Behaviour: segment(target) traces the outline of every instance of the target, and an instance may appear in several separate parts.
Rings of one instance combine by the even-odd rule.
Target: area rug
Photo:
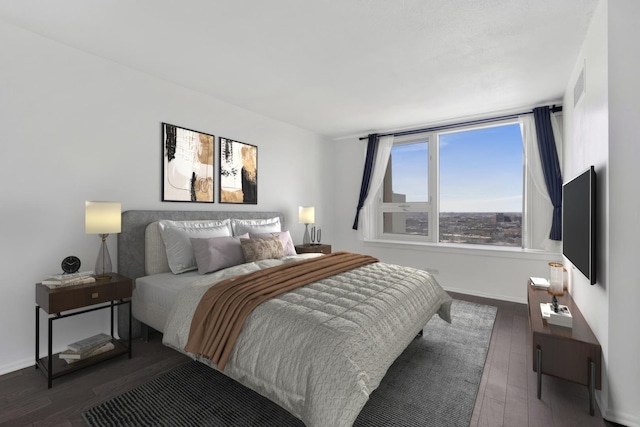
[[[497,309],[490,306],[455,300],[452,305],[452,325],[435,316],[426,326],[423,337],[414,339],[389,369],[377,390],[373,392],[353,426],[409,426],[416,427],[439,426],[469,426],[484,365]],[[304,427],[302,422],[274,403],[214,370],[198,362],[189,362],[151,381],[84,412],[83,417],[89,426],[253,426]]]

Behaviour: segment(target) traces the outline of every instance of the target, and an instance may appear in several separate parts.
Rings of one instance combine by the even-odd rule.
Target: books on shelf
[[[52,275],[51,274],[50,279],[55,280],[62,280],[62,281],[71,279],[75,279],[77,278],[90,276],[94,274],[94,271],[90,270],[86,271],[66,274],[60,274]]]
[[[540,289],[547,289],[550,287],[550,283],[546,278],[536,277],[530,277],[530,282],[533,287]]]
[[[75,363],[82,360],[113,350],[115,348],[115,344],[111,341],[105,342],[107,343],[100,344],[93,348],[88,351],[82,352],[75,352],[71,350],[67,350],[59,354],[59,357],[65,360],[69,364]]]
[[[541,313],[543,318],[550,324],[571,328],[572,328],[572,316],[568,307],[567,306],[558,304],[558,310],[557,312],[554,310],[553,303],[540,303]]]
[[[69,274],[65,274],[53,275],[46,279],[41,282],[42,284],[47,286],[51,288],[55,288],[59,287],[76,285],[88,283],[94,283],[96,279],[92,276],[94,271],[84,271],[86,272],[81,272]]]
[[[70,344],[67,346],[69,350],[79,353],[85,352],[95,348],[101,345],[111,341],[112,338],[109,334],[101,333]]]
[[[41,283],[45,285],[50,288],[58,288],[68,286],[72,286],[91,283],[93,283],[97,280],[93,277],[85,277],[87,278],[75,279],[70,281],[60,282],[51,281],[47,280]]]

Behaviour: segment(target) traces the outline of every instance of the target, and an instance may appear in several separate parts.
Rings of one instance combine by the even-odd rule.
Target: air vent
[[[586,64],[582,69],[580,73],[574,86],[574,107],[580,102],[584,95],[585,91],[585,72]]]

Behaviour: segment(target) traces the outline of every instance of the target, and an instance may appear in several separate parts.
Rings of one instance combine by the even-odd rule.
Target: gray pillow
[[[289,231],[265,233],[249,233],[250,239],[259,238],[279,237],[281,241],[285,254],[286,255],[296,255],[295,245],[294,245]]]
[[[234,237],[245,233],[261,233],[278,232],[282,231],[279,217],[273,217],[275,218],[263,219],[231,219],[231,225]]]
[[[246,262],[252,262],[265,259],[270,259],[281,258],[285,256],[285,253],[280,238],[276,236],[262,239],[246,239],[244,238],[240,239],[243,254]]]
[[[172,272],[175,274],[197,269],[197,266],[192,246],[190,240],[191,237],[205,238],[231,236],[231,229],[229,219],[218,221],[178,221],[162,220],[158,222],[160,233],[164,242],[169,266]]]
[[[245,260],[240,241],[241,238],[249,238],[248,233],[241,236],[232,236],[208,238],[190,238],[199,274],[206,274],[237,265],[243,264]]]

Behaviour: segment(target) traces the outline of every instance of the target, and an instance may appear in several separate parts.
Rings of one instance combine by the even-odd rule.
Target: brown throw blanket
[[[344,252],[338,252],[321,257],[297,262],[289,263],[224,280],[208,289],[200,301],[193,316],[188,341],[184,350],[207,357],[222,371],[226,364],[246,318],[254,308],[268,299],[319,280],[365,265],[379,261],[375,257]]]

